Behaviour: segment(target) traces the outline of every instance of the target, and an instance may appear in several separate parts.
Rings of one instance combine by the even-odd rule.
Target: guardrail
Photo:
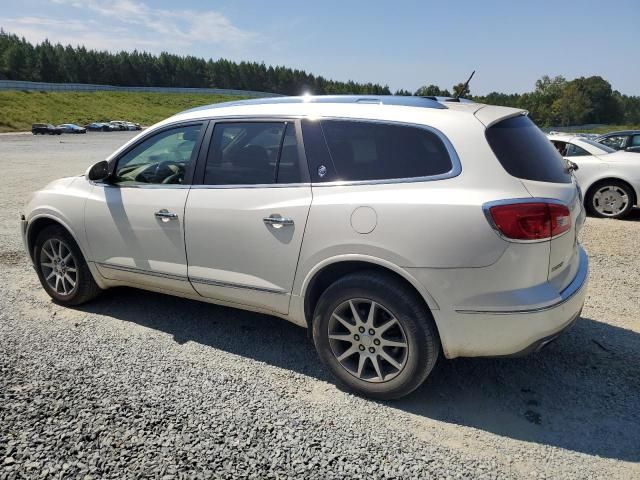
[[[261,97],[273,97],[282,95],[271,93],[247,90],[208,88],[146,87],[118,86],[90,84],[66,83],[56,83],[38,82],[7,80],[0,80],[0,90],[41,91],[53,92],[68,91],[84,92],[105,91],[134,92],[159,93],[174,93],[178,94],[193,93],[212,94],[242,96]]]

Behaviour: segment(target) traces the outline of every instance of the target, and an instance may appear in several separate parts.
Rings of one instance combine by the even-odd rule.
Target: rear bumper
[[[448,310],[444,309],[433,311],[441,336],[444,353],[447,358],[489,356],[519,356],[539,350],[552,341],[575,322],[579,316],[585,300],[588,277],[588,257],[581,247],[579,257],[579,267],[576,275],[572,281],[559,295],[553,303],[515,309],[477,310]]]

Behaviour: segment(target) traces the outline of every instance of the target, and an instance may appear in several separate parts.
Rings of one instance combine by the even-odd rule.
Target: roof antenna
[[[455,100],[459,102],[460,98],[465,91],[467,90],[469,83],[473,77],[475,73],[475,69],[471,74],[467,80],[464,84],[462,89],[458,92],[454,98],[455,98]]]

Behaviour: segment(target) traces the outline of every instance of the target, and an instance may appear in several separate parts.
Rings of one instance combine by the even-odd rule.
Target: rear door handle
[[[177,213],[170,212],[166,209],[162,209],[154,213],[156,218],[160,218],[162,222],[166,223],[173,219],[179,218],[178,217]]]
[[[290,226],[294,225],[293,219],[280,216],[282,215],[274,214],[270,216],[263,218],[263,222],[268,225],[276,229],[282,228],[284,226]]]

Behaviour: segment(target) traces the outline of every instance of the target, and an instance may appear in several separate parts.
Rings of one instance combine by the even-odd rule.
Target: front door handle
[[[156,218],[159,218],[162,222],[166,223],[173,219],[179,218],[178,217],[177,213],[170,212],[166,209],[162,209],[154,213]]]
[[[280,216],[282,215],[274,214],[270,216],[263,218],[264,223],[276,229],[282,228],[284,226],[290,226],[294,225],[293,219]]]

